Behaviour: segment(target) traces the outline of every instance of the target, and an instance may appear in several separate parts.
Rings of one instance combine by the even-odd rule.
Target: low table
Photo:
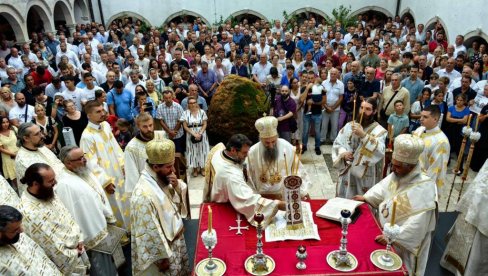
[[[310,200],[311,207],[315,223],[318,227],[321,240],[288,241],[274,242],[264,242],[263,249],[265,254],[271,256],[276,263],[276,267],[271,275],[342,275],[346,274],[355,275],[409,275],[404,265],[400,270],[391,272],[378,269],[370,260],[370,253],[377,249],[382,249],[386,247],[374,242],[375,237],[382,232],[367,204],[362,204],[359,208],[361,213],[356,222],[349,225],[347,250],[358,258],[358,267],[353,271],[346,273],[337,271],[329,266],[326,261],[326,257],[329,252],[339,249],[341,234],[341,224],[315,216],[315,212],[325,204],[326,200]],[[243,235],[237,235],[235,230],[229,232],[229,226],[235,226],[237,213],[229,203],[224,204],[214,203],[203,203],[200,210],[200,218],[194,263],[194,268],[199,261],[209,256],[199,235],[207,229],[208,218],[207,213],[207,206],[211,206],[213,213],[213,227],[216,231],[218,240],[216,247],[213,251],[213,256],[222,259],[226,264],[227,268],[226,275],[249,275],[244,268],[244,261],[251,255],[256,253],[256,244],[257,240],[255,227],[251,227],[242,215],[242,226],[248,225],[250,230],[242,230]],[[295,268],[297,261],[295,254],[299,245],[306,245],[308,256],[306,260],[307,269],[301,271]]]

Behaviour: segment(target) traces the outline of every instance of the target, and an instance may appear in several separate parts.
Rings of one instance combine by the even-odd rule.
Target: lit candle
[[[212,210],[210,206],[208,206],[208,233],[210,234],[212,231]]]
[[[284,160],[285,164],[286,174],[288,177],[289,173],[288,166],[287,162],[286,153],[284,153]]]
[[[389,149],[392,149],[393,142],[394,130],[394,125],[391,125],[390,133],[389,142]]]
[[[352,120],[354,124],[355,121],[356,105],[356,94],[352,97],[354,97],[353,100],[353,116]]]
[[[397,204],[396,197],[393,199],[392,214],[391,219],[390,226],[393,226],[395,224],[396,208]]]

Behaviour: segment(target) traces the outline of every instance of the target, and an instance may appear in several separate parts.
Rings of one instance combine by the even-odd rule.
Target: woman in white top
[[[215,55],[212,49],[209,45],[205,45],[204,48],[204,54],[201,58],[202,63],[204,61],[208,63],[209,68],[213,68],[215,65]]]
[[[187,134],[186,137],[186,145],[187,149],[186,154],[186,159],[190,168],[193,168],[192,176],[195,177],[200,173],[205,177],[205,163],[209,150],[209,144],[206,132],[207,122],[207,115],[199,106],[195,97],[189,96],[187,101],[188,105],[188,109],[181,116],[180,120],[183,124],[183,127]]]

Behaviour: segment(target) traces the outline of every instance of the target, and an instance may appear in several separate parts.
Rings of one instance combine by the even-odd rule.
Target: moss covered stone
[[[207,132],[211,144],[216,144],[220,142],[225,142],[234,134],[240,133],[244,134],[254,141],[258,141],[258,133],[254,126],[255,121],[262,116],[265,111],[265,106],[266,96],[260,85],[245,78],[234,75],[228,75],[224,80],[217,90],[212,99],[208,112],[208,123]]]

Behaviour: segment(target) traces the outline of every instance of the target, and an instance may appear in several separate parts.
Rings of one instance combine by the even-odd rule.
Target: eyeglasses
[[[85,155],[82,156],[76,159],[71,159],[70,161],[74,162],[83,161],[81,160],[86,160]]]

